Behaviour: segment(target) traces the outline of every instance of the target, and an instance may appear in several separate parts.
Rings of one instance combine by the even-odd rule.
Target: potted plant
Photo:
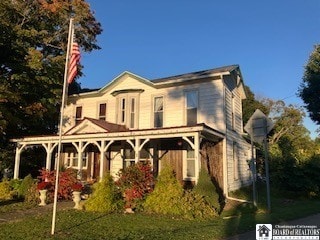
[[[38,190],[40,194],[39,199],[40,197],[40,202],[39,206],[44,206],[46,205],[47,193],[48,189],[50,188],[51,184],[50,182],[42,181],[37,184],[37,190]]]
[[[82,183],[78,182],[75,183],[71,186],[73,191],[72,193],[73,195],[73,200],[75,204],[74,208],[77,209],[81,209],[80,205],[81,197],[81,192],[83,188],[83,187]]]

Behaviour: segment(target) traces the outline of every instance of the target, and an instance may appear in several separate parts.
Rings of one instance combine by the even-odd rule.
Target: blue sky
[[[243,75],[245,84],[249,86],[257,97],[267,97],[277,100],[284,99],[287,104],[303,105],[301,101],[296,95],[303,73],[306,64],[315,44],[320,43],[320,0],[270,0],[266,1],[248,0],[163,0],[159,1],[141,0],[120,0],[116,1],[88,0],[97,19],[102,24],[103,32],[98,38],[98,43],[102,49],[88,54],[82,54],[81,62],[84,67],[84,76],[78,80],[84,88],[100,88],[124,71],[129,71],[148,79],[158,78],[234,64],[239,64]],[[310,120],[306,119],[305,124],[314,136],[316,127]]]

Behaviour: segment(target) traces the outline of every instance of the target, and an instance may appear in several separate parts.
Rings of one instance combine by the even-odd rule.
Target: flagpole
[[[63,124],[64,108],[66,99],[67,91],[68,66],[69,60],[70,50],[70,46],[72,41],[74,29],[73,26],[73,18],[70,18],[69,29],[68,34],[67,55],[66,53],[65,65],[64,80],[63,85],[62,98],[60,114],[59,135],[58,148],[58,152],[56,162],[55,164],[56,170],[55,186],[54,197],[53,209],[52,224],[51,234],[54,235],[55,231],[56,214],[57,210],[58,187],[59,183],[59,171],[60,165],[59,167],[61,153],[62,143],[62,128]]]

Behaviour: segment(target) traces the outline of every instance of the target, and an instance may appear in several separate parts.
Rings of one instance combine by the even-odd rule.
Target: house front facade
[[[243,138],[242,111],[242,100],[246,98],[244,89],[242,76],[238,64],[219,68],[185,74],[159,79],[149,80],[129,72],[122,73],[99,90],[94,90],[70,96],[65,108],[63,121],[62,152],[60,160],[60,166],[73,168],[78,170],[78,178],[85,181],[100,179],[109,171],[115,179],[119,170],[138,162],[150,161],[155,175],[159,173],[164,164],[171,164],[179,181],[185,185],[192,185],[197,182],[200,168],[205,167],[225,193],[251,183],[250,172],[247,162],[251,159],[250,146]],[[18,179],[21,154],[26,147],[40,145],[46,150],[46,168],[50,170],[54,169],[59,138],[57,135],[28,137],[12,140],[17,143],[15,162],[14,177]]]

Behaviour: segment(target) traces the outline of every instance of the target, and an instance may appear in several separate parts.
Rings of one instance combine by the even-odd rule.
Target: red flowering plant
[[[81,192],[83,188],[83,187],[82,183],[78,182],[74,183],[71,187],[73,191],[76,191]]]
[[[43,182],[39,182],[37,185],[37,190],[46,190],[50,189],[51,185],[51,183],[50,182],[42,181]]]
[[[72,198],[72,185],[78,182],[77,178],[76,177],[76,170],[69,168],[64,170],[62,169],[59,173],[58,194],[58,200],[71,200]],[[42,182],[48,182],[51,184],[48,188],[48,197],[50,201],[53,201],[54,195],[56,176],[56,172],[55,170],[51,171],[45,169],[41,169],[43,170],[40,170],[40,174],[37,178]]]
[[[139,209],[142,205],[143,201],[147,195],[153,191],[154,183],[154,178],[150,162],[142,163],[144,162],[140,162],[136,164],[128,167],[127,167],[119,172],[119,178],[116,184],[122,193],[123,199],[124,197],[125,208]]]

